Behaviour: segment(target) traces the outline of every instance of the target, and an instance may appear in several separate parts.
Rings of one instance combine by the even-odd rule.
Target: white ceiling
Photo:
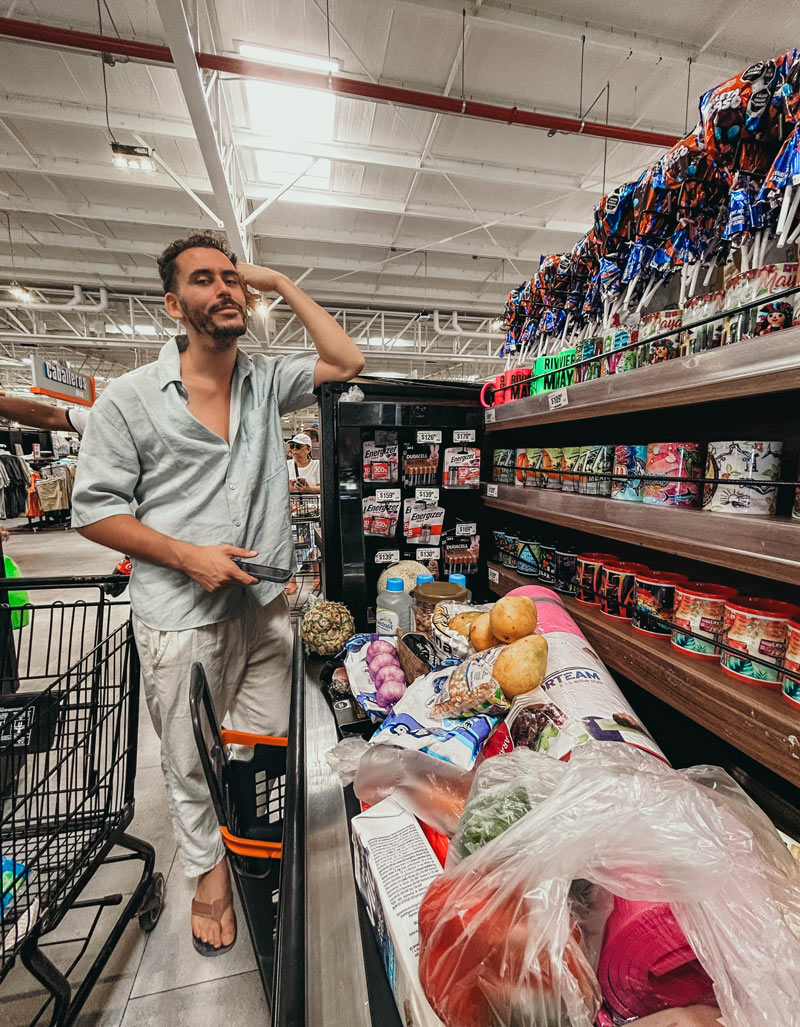
[[[303,287],[324,304],[410,311],[438,307],[489,316],[500,312],[507,292],[536,269],[540,255],[569,248],[590,222],[592,208],[604,189],[635,177],[661,150],[480,121],[337,97],[333,141],[296,144],[291,152],[332,159],[330,188],[309,188],[301,179],[255,220],[256,258],[295,277],[312,266]],[[28,286],[107,286],[113,292],[158,293],[154,256],[186,228],[212,227],[208,216],[168,174],[121,171],[111,163],[100,57],[0,39],[0,207],[10,213],[18,278]],[[610,81],[609,121],[681,136],[686,124],[687,77],[691,68],[689,123],[694,123],[698,95],[758,58],[773,56],[798,42],[795,2],[774,0],[769,6],[731,0],[607,0],[538,0],[532,3],[468,0],[464,81],[466,97],[576,117],[579,112],[581,36],[585,38],[583,112]],[[461,96],[462,0],[330,0],[330,53],[347,76]],[[213,209],[214,197],[175,69],[120,61],[107,69],[110,129],[121,142],[146,141],[182,181]],[[241,41],[326,57],[329,49],[324,0],[201,0],[200,49],[237,54]],[[288,149],[269,135],[269,117],[249,111],[243,81],[223,83],[250,210],[288,184],[285,172],[270,174],[270,154]],[[97,0],[1,0],[0,16],[97,33]],[[105,34],[138,40],[165,42],[156,0],[100,0]],[[8,241],[0,231],[0,282],[12,277]],[[588,118],[605,120],[605,95]]]

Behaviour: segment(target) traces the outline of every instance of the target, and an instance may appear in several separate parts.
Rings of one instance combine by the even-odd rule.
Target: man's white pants
[[[133,628],[140,659],[142,683],[152,721],[161,743],[161,760],[169,806],[184,872],[193,878],[214,868],[226,854],[192,731],[189,704],[190,673],[193,662],[200,662],[205,670],[219,724],[227,714],[226,724],[234,730],[284,737],[288,731],[291,680],[292,634],[287,600],[282,593],[263,609],[247,592],[240,616],[216,624],[176,631],[154,630],[133,617]]]

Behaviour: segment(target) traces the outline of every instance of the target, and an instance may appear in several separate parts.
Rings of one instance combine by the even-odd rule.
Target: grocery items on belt
[[[391,577],[387,580],[385,590],[378,593],[376,600],[376,631],[380,634],[394,634],[399,630],[404,632],[413,630],[414,625],[412,611],[412,603],[410,595],[404,589],[403,579],[398,577]]]
[[[324,600],[313,605],[304,616],[301,625],[301,636],[310,650],[321,655],[335,655],[353,634],[355,628],[353,616],[344,604]]]
[[[385,590],[387,581],[391,577],[399,578],[403,580],[405,590],[410,591],[414,588],[418,574],[428,574],[427,568],[420,562],[413,560],[402,560],[389,566],[381,572],[376,586],[379,592]]]

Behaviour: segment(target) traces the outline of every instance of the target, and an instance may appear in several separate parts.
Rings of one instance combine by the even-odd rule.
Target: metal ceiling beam
[[[244,225],[245,197],[243,193],[237,194],[235,176],[229,173],[221,145],[220,126],[214,123],[196,57],[190,26],[181,0],[156,0],[161,21],[204,163],[211,185],[218,214],[224,225],[232,249],[250,259],[252,239]],[[219,104],[217,114],[224,117],[223,105]]]
[[[589,203],[585,222],[554,217],[540,217],[494,210],[477,210],[473,213],[455,205],[443,205],[417,201],[404,208],[404,200],[370,196],[336,193],[324,190],[297,187],[292,192],[282,194],[275,205],[294,204],[394,215],[466,223],[475,227],[475,217],[488,224],[503,225],[528,231],[543,231],[569,234],[573,238],[584,233],[590,225]],[[163,171],[145,172],[120,170],[115,166],[66,158],[38,157],[40,168],[33,168],[21,154],[0,153],[0,171],[24,171],[34,175],[46,175],[112,184],[121,189],[126,183],[138,188],[148,188],[183,192],[182,187]],[[249,182],[245,186],[248,198],[254,200],[271,199],[275,193],[271,187]],[[202,176],[183,176],[183,182],[197,193],[209,192],[209,183]],[[54,205],[50,197],[41,200],[40,212],[45,213]],[[217,213],[225,221],[222,208],[217,201]],[[209,217],[203,223],[214,226]],[[4,207],[14,209],[4,202]]]
[[[668,39],[650,34],[578,19],[570,19],[568,15],[543,13],[518,3],[500,2],[488,0],[481,5],[479,11],[467,12],[467,23],[476,26],[492,26],[573,41],[579,44],[584,35],[588,46],[613,52],[627,53],[632,51],[634,56],[686,64],[688,58],[692,57],[696,66],[719,72],[724,77],[751,64],[755,55],[736,52],[718,47],[709,47],[702,50],[690,40]],[[460,23],[464,0],[390,0],[395,4],[440,11],[457,17]]]

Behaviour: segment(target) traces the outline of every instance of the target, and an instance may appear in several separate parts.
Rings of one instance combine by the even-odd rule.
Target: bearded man
[[[314,391],[324,381],[346,381],[360,372],[365,361],[355,344],[326,312],[281,273],[241,262],[216,235],[203,232],[172,242],[158,259],[167,312],[186,332],[163,345],[157,360],[110,383],[95,405],[83,440],[73,496],[73,524],[86,538],[132,556],[131,609],[147,705],[161,744],[161,759],[171,816],[185,873],[197,881],[190,922],[194,946],[202,955],[217,955],[234,945],[236,928],[225,852],[193,738],[188,697],[191,665],[198,660],[205,667],[219,720],[227,713],[234,730],[278,736],[287,734],[292,637],[283,584],[258,581],[233,562],[235,557],[289,570],[295,566],[287,500],[288,478],[280,415],[315,402]],[[236,341],[246,331],[250,297],[246,285],[260,292],[278,292],[304,326],[318,352],[269,357],[240,350]]]

